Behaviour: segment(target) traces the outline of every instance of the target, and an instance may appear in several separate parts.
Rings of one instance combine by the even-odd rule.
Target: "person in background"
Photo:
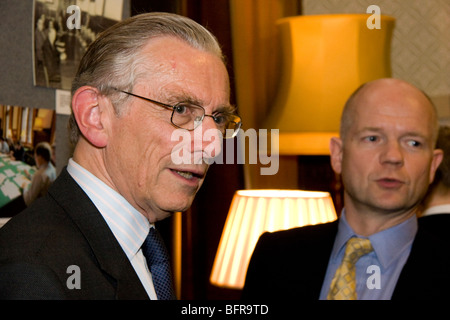
[[[230,104],[230,82],[220,46],[216,39],[208,30],[192,20],[175,14],[152,12],[131,17],[116,24],[101,34],[89,47],[82,59],[72,86],[71,140],[75,145],[74,155],[48,191],[48,196],[38,199],[25,211],[12,218],[0,231],[0,298],[69,299],[137,299],[168,300],[176,298],[170,279],[169,257],[157,232],[156,222],[188,209],[205,178],[211,159],[221,152],[222,138],[233,138],[239,129],[241,121]],[[184,161],[172,160],[181,153]]]
[[[18,161],[22,161],[23,163],[25,156],[25,150],[20,140],[17,140],[17,141],[13,143],[13,147],[11,151],[10,150],[10,155],[12,159]]]
[[[444,151],[444,158],[437,170],[435,178],[429,188],[426,196],[422,202],[421,208],[421,212],[419,212],[419,222],[423,228],[429,229],[429,232],[437,236],[440,236],[440,241],[445,242],[450,240],[447,236],[450,225],[450,127],[446,126],[441,126],[439,130],[439,134],[436,146]]]
[[[445,214],[450,213],[450,127],[446,126],[441,126],[439,130],[439,134],[437,142],[437,148],[444,150],[444,158],[437,170],[434,181],[430,186],[427,194],[422,203],[423,207],[420,216],[427,216],[437,214]]]
[[[7,154],[9,154],[10,150],[9,146],[6,139],[2,137],[0,137],[0,153]]]
[[[397,79],[388,78],[375,80],[363,85],[353,93],[346,103],[341,118],[340,137],[332,138],[330,142],[331,164],[335,172],[341,175],[344,189],[344,208],[338,220],[328,223],[263,234],[258,241],[249,265],[242,299],[281,300],[353,300],[450,299],[450,254],[450,246],[432,232],[433,226],[423,227],[417,218],[420,203],[425,195],[443,156],[443,151],[435,148],[438,131],[437,113],[432,103],[423,92],[407,82]]]
[[[36,145],[34,152],[34,157],[37,169],[38,169],[32,176],[30,184],[23,185],[23,196],[25,204],[28,206],[38,198],[46,195],[49,188],[51,184],[55,181],[56,177],[56,172],[55,168],[51,162],[52,152],[50,144],[46,142],[41,142]]]

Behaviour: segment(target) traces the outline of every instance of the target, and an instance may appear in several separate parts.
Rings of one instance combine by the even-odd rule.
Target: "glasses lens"
[[[172,123],[177,127],[189,130],[194,130],[201,124],[205,116],[205,111],[202,107],[183,102],[174,106],[172,116]],[[218,129],[222,134],[225,139],[227,139],[235,137],[241,126],[241,119],[239,116],[229,113],[218,113],[213,116],[212,117]]]
[[[240,117],[237,116],[232,114],[225,114],[224,117],[225,121],[223,121],[222,131],[223,133],[224,138],[227,139],[235,137],[239,130],[241,125],[241,121]]]
[[[184,129],[191,130],[195,129],[202,121],[204,117],[204,110],[202,107],[189,104],[185,103],[180,103],[175,105],[173,110],[172,119],[172,123],[177,126]]]

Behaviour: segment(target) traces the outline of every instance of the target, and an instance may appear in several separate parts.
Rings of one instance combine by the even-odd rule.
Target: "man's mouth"
[[[198,179],[202,179],[204,177],[204,173],[188,171],[179,170],[171,169],[173,172],[184,178],[188,180]]]
[[[377,180],[377,182],[381,187],[389,189],[395,189],[400,188],[403,184],[404,186],[404,182],[397,179],[389,178],[384,178]]]
[[[185,178],[189,180],[193,178],[194,176],[195,175],[191,172],[181,171],[175,171],[176,173]]]

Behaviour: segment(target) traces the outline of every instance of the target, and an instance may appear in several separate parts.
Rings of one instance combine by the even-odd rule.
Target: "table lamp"
[[[281,67],[281,79],[276,98],[263,126],[265,128],[275,128],[280,130],[280,154],[289,155],[327,155],[330,137],[338,135],[340,118],[344,104],[353,91],[365,82],[391,76],[390,55],[390,47],[395,18],[380,15],[380,29],[370,29],[367,24],[373,17],[368,14],[329,14],[325,15],[310,15],[289,17],[278,20],[278,24],[282,54]]]
[[[272,190],[266,189],[259,190],[242,190],[236,191],[233,198],[215,258],[210,279],[211,283],[218,286],[236,289],[243,288],[247,269],[252,253],[260,235],[266,231],[270,232],[308,225],[328,222],[337,219],[337,217],[331,196],[326,192],[276,189]]]

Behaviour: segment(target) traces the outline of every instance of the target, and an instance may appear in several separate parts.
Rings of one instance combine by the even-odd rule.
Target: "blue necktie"
[[[169,254],[159,233],[155,228],[150,228],[150,231],[142,246],[143,253],[146,258],[148,266],[152,275],[153,282],[156,293],[159,300],[174,300],[176,299],[173,288],[172,277]]]

